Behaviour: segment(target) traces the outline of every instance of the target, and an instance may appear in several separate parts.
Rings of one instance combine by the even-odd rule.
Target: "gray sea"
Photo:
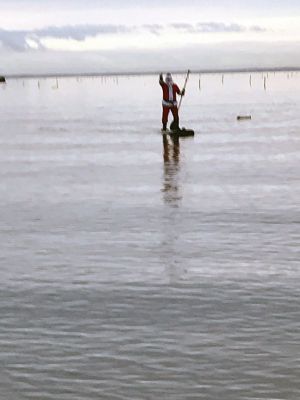
[[[118,400],[255,400],[298,400],[300,396],[300,98],[300,73],[262,74],[192,75],[182,104],[181,124],[196,131],[195,137],[174,142],[161,134],[161,93],[157,76],[129,76],[84,78],[10,79],[0,90],[0,399],[77,400],[99,399]],[[253,120],[237,121],[237,115],[251,115]],[[175,79],[181,87],[185,76],[176,74]]]

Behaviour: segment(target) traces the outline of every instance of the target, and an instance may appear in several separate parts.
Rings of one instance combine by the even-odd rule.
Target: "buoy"
[[[244,115],[246,116],[239,115],[241,116],[237,116],[237,120],[240,120],[238,121],[243,120],[251,120],[252,118],[252,116],[250,115]]]

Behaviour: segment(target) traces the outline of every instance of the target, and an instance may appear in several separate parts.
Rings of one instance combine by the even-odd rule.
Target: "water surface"
[[[207,75],[191,77],[181,113],[182,125],[195,129],[196,137],[175,143],[164,140],[160,132],[161,95],[157,77],[73,78],[55,79],[10,80],[0,88],[0,262],[1,270],[0,297],[1,323],[0,327],[1,399],[167,399],[247,399],[297,400],[300,393],[299,346],[300,328],[299,271],[300,127],[300,74],[268,74],[266,91],[262,74],[253,74],[251,84],[247,74],[224,75]],[[236,122],[236,115],[252,114],[252,121]],[[178,75],[175,79],[182,85],[185,77]]]

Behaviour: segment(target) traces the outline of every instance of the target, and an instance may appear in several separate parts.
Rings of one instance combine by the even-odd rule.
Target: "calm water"
[[[9,80],[7,85],[0,87],[0,258],[1,273],[0,294],[0,398],[5,400],[32,399],[44,400],[123,399],[292,400],[300,398],[300,228],[299,200],[300,196],[300,73],[268,75],[265,90],[262,74],[253,74],[251,88],[248,74],[224,76],[218,75],[192,76],[182,108],[182,125],[196,129],[196,138],[181,140],[179,144],[163,141],[160,131],[161,95],[156,77],[82,78],[59,79],[57,88],[55,79]],[[236,122],[238,114],[252,114],[252,121]],[[181,86],[185,77],[177,75],[176,79]]]

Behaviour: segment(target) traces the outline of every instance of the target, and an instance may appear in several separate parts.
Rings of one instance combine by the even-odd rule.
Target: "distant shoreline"
[[[56,78],[89,77],[106,77],[129,76],[141,76],[148,75],[146,76],[156,75],[162,72],[160,71],[145,71],[137,72],[130,71],[126,72],[112,72],[70,73],[62,73],[40,74],[19,74],[5,75],[6,78],[15,79],[46,78]],[[248,68],[226,69],[208,69],[190,70],[192,74],[220,74],[255,73],[282,72],[300,72],[300,67],[279,67],[277,68]],[[184,74],[188,71],[184,70],[172,70],[172,74]]]

